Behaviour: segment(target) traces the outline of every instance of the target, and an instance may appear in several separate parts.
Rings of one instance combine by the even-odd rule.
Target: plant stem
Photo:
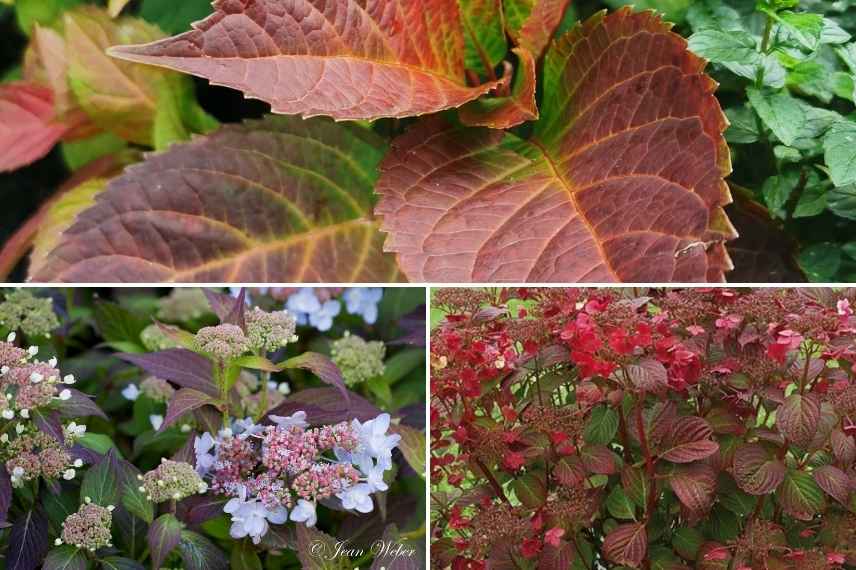
[[[499,498],[508,504],[510,504],[509,500],[506,496],[501,486],[494,476],[483,462],[479,459],[475,459],[475,462],[483,473]]]

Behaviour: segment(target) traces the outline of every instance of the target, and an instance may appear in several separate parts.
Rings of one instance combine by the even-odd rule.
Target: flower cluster
[[[436,567],[485,568],[488,560],[495,564],[552,567],[575,552],[594,552],[595,566],[653,567],[655,561],[677,566],[729,567],[741,570],[766,567],[835,568],[856,562],[856,545],[848,512],[855,495],[849,482],[856,465],[856,293],[852,290],[742,289],[718,288],[648,290],[638,298],[630,290],[569,288],[445,289],[434,300],[447,314],[431,333],[431,480],[437,487],[438,528],[431,553]],[[699,543],[689,550],[682,541],[690,535]],[[728,532],[721,523],[735,521]],[[630,549],[627,544],[648,534]]]
[[[114,506],[110,505],[104,507],[91,502],[88,497],[78,511],[68,516],[62,524],[61,538],[56,539],[55,544],[60,545],[64,543],[70,545],[93,552],[100,548],[112,546],[111,539],[112,513]]]
[[[30,338],[49,337],[51,332],[59,326],[59,321],[53,309],[52,299],[36,297],[29,289],[17,289],[6,294],[5,298],[0,305],[0,324],[12,331],[20,331]]]
[[[179,343],[164,332],[159,324],[154,323],[144,328],[140,334],[140,341],[147,350],[152,351],[160,351],[180,347]]]
[[[313,288],[305,287],[289,296],[286,302],[286,309],[296,317],[297,324],[311,326],[322,332],[331,329],[334,319],[341,311],[341,302],[331,298],[320,297]]]
[[[194,341],[196,349],[219,360],[228,360],[241,356],[250,350],[251,345],[244,332],[239,326],[225,323],[220,325],[204,327],[197,332]]]
[[[196,288],[174,287],[167,297],[160,298],[157,319],[173,323],[185,322],[197,319],[211,313],[209,302],[202,289]]]
[[[383,342],[377,341],[366,341],[358,335],[353,335],[346,331],[344,336],[340,339],[333,341],[331,349],[331,357],[333,361],[341,371],[346,384],[350,386],[362,383],[374,378],[382,376],[385,370],[384,359],[386,352],[386,348]]]
[[[147,499],[155,503],[159,503],[171,500],[177,501],[195,494],[204,494],[209,487],[201,478],[192,465],[185,462],[176,462],[162,457],[160,466],[138,477],[143,484],[138,489],[146,494]]]
[[[285,346],[290,342],[296,342],[297,338],[295,334],[296,324],[295,318],[286,311],[270,312],[263,311],[258,307],[245,312],[246,333],[251,349],[255,351],[272,352]]]
[[[238,538],[249,536],[256,544],[267,531],[270,524],[284,524],[288,519],[313,527],[317,519],[316,508],[320,501],[338,500],[345,509],[366,513],[373,510],[372,493],[388,489],[383,474],[392,467],[392,451],[401,439],[398,434],[389,435],[390,416],[384,413],[366,423],[355,420],[313,428],[309,428],[304,411],[287,417],[271,416],[274,425],[263,426],[255,424],[249,419],[236,421],[230,428],[215,435],[207,433],[195,439],[196,473],[210,481],[210,488],[213,492],[231,497],[224,509],[232,518],[231,536]]]

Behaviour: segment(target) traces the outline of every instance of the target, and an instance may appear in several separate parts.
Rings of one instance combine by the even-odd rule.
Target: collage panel
[[[856,290],[845,288],[495,288],[436,288],[432,290],[430,347],[431,567],[437,569],[742,569],[853,568],[856,564],[856,519],[854,515],[856,366]]]
[[[424,288],[328,287],[308,288],[33,287],[0,289],[0,541],[0,567],[12,570],[180,569],[185,570],[426,569],[426,312]]]

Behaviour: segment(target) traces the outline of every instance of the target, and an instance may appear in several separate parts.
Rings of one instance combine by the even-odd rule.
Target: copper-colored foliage
[[[651,12],[634,13],[625,8],[609,15],[597,14],[556,43],[547,54],[544,75],[545,98],[532,140],[524,140],[504,132],[453,126],[439,119],[425,120],[398,139],[383,165],[378,190],[382,198],[375,212],[383,217],[383,229],[389,233],[386,250],[398,253],[402,269],[412,281],[481,282],[511,281],[616,282],[721,281],[731,265],[723,244],[736,236],[722,209],[731,199],[723,178],[730,172],[730,153],[722,135],[726,122],[714,94],[716,85],[703,71],[705,63],[687,51],[686,42]]]
[[[214,14],[182,35],[144,45],[115,47],[110,54],[128,60],[157,65],[204,77],[213,83],[239,89],[249,97],[269,101],[274,112],[309,116],[324,115],[339,119],[369,119],[411,116],[457,107],[491,90],[492,82],[473,88],[464,84],[464,39],[456,0],[380,0],[368,3],[351,0],[297,0],[289,3],[276,0],[216,0]]]
[[[46,155],[67,131],[67,127],[54,121],[54,96],[50,89],[39,85],[20,82],[0,86],[0,172],[9,171],[28,165]]]
[[[381,236],[375,223],[365,218],[371,208],[375,169],[385,147],[370,131],[358,126],[346,126],[319,119],[308,121],[283,117],[271,117],[265,120],[226,127],[208,137],[178,146],[127,170],[122,176],[112,181],[93,207],[83,212],[33,278],[48,281],[206,281],[385,282],[399,279],[393,257],[381,252]]]

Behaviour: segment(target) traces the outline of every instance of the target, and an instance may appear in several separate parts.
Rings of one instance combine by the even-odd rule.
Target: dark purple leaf
[[[198,432],[194,432],[190,433],[185,444],[172,455],[172,460],[180,462],[184,462],[196,466],[196,459],[194,450],[195,438]]]
[[[244,314],[246,299],[246,288],[241,288],[239,295],[235,297],[205,288],[203,291],[208,300],[211,307],[222,323],[236,325],[245,330]]]
[[[281,366],[286,369],[298,368],[310,371],[318,377],[324,382],[337,388],[347,404],[350,397],[349,392],[346,388],[341,372],[335,364],[327,357],[321,354],[311,352],[307,352],[281,363]]]
[[[46,414],[34,410],[33,415],[34,422],[37,428],[44,433],[50,436],[58,442],[64,442],[64,431],[60,421],[58,412],[52,411]]]
[[[220,549],[205,537],[192,531],[185,530],[181,532],[181,540],[179,548],[186,570],[226,570],[230,567],[228,561]]]
[[[119,353],[118,357],[139,367],[158,378],[164,379],[184,387],[201,391],[214,397],[218,397],[218,391],[213,382],[211,362],[203,356],[186,349],[179,348],[144,354]]]
[[[410,345],[420,347],[426,346],[425,325],[425,305],[421,305],[401,318],[398,323],[399,327],[404,335],[386,344],[393,345]]]
[[[60,415],[65,418],[78,418],[90,416],[96,416],[108,420],[107,416],[95,403],[91,398],[75,389],[69,389],[71,396],[68,400],[60,401],[59,410]]]
[[[168,404],[165,418],[158,432],[162,432],[177,421],[182,416],[207,404],[212,402],[212,398],[208,394],[189,388],[183,388],[174,393]]]
[[[12,501],[12,489],[10,477],[4,465],[0,465],[0,523],[4,523],[7,521],[8,511]]]
[[[83,460],[87,464],[91,465],[99,462],[102,457],[102,455],[95,451],[76,443],[71,449],[70,452],[73,458]]]
[[[219,496],[199,495],[194,495],[180,502],[177,507],[177,517],[191,527],[197,527],[207,521],[223,514],[223,508],[228,499]]]
[[[390,547],[386,551],[382,549],[376,552],[375,560],[369,570],[421,570],[423,567],[421,550],[415,542],[406,542],[402,540],[396,525],[391,524],[386,527],[381,544]],[[396,547],[402,545],[401,551]]]
[[[149,530],[148,535],[148,542],[151,553],[152,563],[154,569],[160,568],[163,563],[169,554],[179,543],[181,539],[182,529],[182,524],[173,514],[164,514],[154,521]]]
[[[307,421],[312,425],[320,425],[356,419],[360,421],[367,421],[374,418],[381,413],[380,409],[364,398],[350,391],[350,405],[342,399],[338,390],[333,388],[313,388],[300,391],[291,396],[288,400],[270,411],[269,415],[287,416],[299,411],[305,411],[307,415]]]
[[[10,531],[9,548],[5,561],[7,570],[34,570],[40,567],[49,548],[48,535],[48,521],[40,509],[32,509],[22,514],[14,523]]]

